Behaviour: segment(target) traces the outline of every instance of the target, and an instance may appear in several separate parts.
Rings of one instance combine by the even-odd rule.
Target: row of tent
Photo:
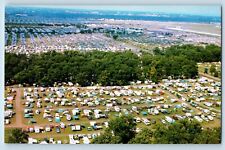
[[[30,137],[28,139],[28,144],[80,144],[82,142],[84,144],[90,144],[91,140],[95,138],[101,134],[99,133],[95,133],[91,134],[69,134],[68,137],[69,140],[64,141],[60,140],[54,140],[54,138],[52,137],[48,139],[49,138],[45,138],[41,140],[38,140],[34,138]]]
[[[12,119],[15,114],[14,107],[14,105],[13,105],[15,100],[16,92],[14,89],[8,88],[7,87],[6,92],[7,94],[4,100],[4,122],[6,125],[10,124],[11,117]]]

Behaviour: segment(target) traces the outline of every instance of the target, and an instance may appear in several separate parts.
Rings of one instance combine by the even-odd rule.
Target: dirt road
[[[221,80],[220,78],[214,77],[210,75],[202,73],[199,73],[199,76],[207,77],[208,78],[214,80],[218,82],[222,81]]]
[[[21,106],[21,89],[17,88],[15,88],[16,92],[15,103],[15,107],[14,105],[15,109],[15,113],[16,113],[14,117],[16,117],[16,118],[15,122],[14,122],[10,124],[5,126],[10,128],[14,127],[16,128],[16,127],[20,128],[25,126],[22,121],[22,119],[23,115],[22,117],[23,108]]]

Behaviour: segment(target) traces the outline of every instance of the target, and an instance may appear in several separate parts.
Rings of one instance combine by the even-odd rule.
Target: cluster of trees
[[[147,79],[157,82],[161,79],[170,76],[173,78],[193,78],[198,75],[197,62],[209,62],[220,61],[221,57],[220,51],[220,47],[213,45],[211,45],[204,47],[189,45],[185,45],[181,46],[173,46],[160,50],[158,48],[154,50],[154,54],[144,53],[139,56],[131,51],[119,52],[110,52],[94,51],[88,52],[70,51],[66,51],[62,53],[54,52],[56,51],[39,54],[33,54],[29,56],[22,54],[5,53],[5,77],[6,85],[11,84],[24,84],[22,83],[31,84],[35,83],[41,85],[52,85],[56,82],[66,82],[70,81],[76,83],[78,83],[82,86],[87,86],[95,84],[108,85],[127,85],[131,81],[135,81],[139,80],[143,81]]]
[[[135,134],[136,124],[132,116],[121,116],[121,117],[113,119],[109,121],[109,126],[105,131],[105,132],[93,140],[93,143],[96,144],[111,144],[128,143],[134,136],[135,138]]]
[[[168,76],[171,76],[173,78],[194,78],[198,75],[198,71],[197,64],[195,61],[191,60],[184,56],[168,56],[170,57],[159,55],[153,56],[149,54],[147,54],[142,56],[143,69],[143,73],[144,79],[150,79],[155,82],[157,82],[162,79],[164,78],[168,78]]]
[[[210,67],[210,71],[211,75],[215,76],[213,77],[218,77],[219,76],[219,72],[216,68],[216,65],[214,64],[213,63]]]
[[[27,143],[28,141],[29,135],[22,131],[22,129],[18,128],[14,128],[16,129],[8,129],[7,133],[5,133],[5,143]]]
[[[148,75],[152,76],[153,80],[157,81],[158,80],[166,77],[171,76],[174,78],[180,78],[184,77],[189,78],[194,78],[197,74],[198,76],[197,66],[196,66],[198,62],[216,62],[221,61],[221,47],[215,45],[199,46],[197,46],[188,44],[186,45],[176,45],[162,49],[156,48],[153,51],[156,61],[151,61],[154,63],[149,63],[149,56],[144,56],[146,57],[144,63],[145,61],[148,69],[148,64],[151,64],[152,68],[153,71],[148,73]],[[151,75],[154,71],[155,67],[157,71],[158,72],[152,75]]]
[[[126,143],[133,144],[191,144],[189,143],[196,144],[217,144],[221,143],[221,128],[207,128],[203,129],[201,125],[197,122],[193,121],[185,120],[178,121],[172,124],[162,125],[164,124],[157,124],[153,127],[144,128],[138,133],[135,132],[136,126],[132,117],[133,116],[123,116],[118,118],[114,119],[109,122],[109,128],[106,129],[103,134],[102,134],[93,140],[92,143],[99,144],[128,144]]]
[[[15,78],[13,77],[18,73],[26,69],[29,63],[28,61],[28,57],[24,54],[7,53],[5,55],[5,81],[9,81]]]
[[[31,84],[35,83],[40,85],[52,85],[56,82],[66,82],[71,81],[75,83],[78,83],[82,86],[86,86],[98,83],[104,85],[124,85],[129,84],[129,81],[138,80],[141,71],[139,65],[139,57],[135,54],[129,51],[123,52],[106,52],[96,51],[88,52],[70,51],[66,51],[63,53],[58,53],[53,51],[53,52],[44,53],[40,54],[34,54],[29,56],[25,56],[20,54],[16,55],[17,54],[6,53],[5,68],[5,81],[12,84],[19,83],[23,84],[24,83]]]
[[[220,47],[216,45],[212,44],[205,46],[197,46],[189,44],[185,44],[187,45],[175,45],[170,47],[164,48],[161,50],[158,48],[157,48],[153,50],[155,55],[163,55],[168,57],[173,56],[183,56],[187,58],[196,62],[216,62],[221,61],[221,47]]]

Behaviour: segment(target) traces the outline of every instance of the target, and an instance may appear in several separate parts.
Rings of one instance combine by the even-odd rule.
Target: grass
[[[221,71],[221,64],[218,62],[213,62],[211,63],[204,63],[198,64],[198,72],[200,73],[204,73],[206,67],[207,69],[208,67],[208,75],[214,76],[210,73],[210,68],[212,64],[214,64],[218,66],[216,70],[219,72],[218,76],[219,74],[218,78],[221,78],[221,74],[222,76]]]
[[[5,128],[4,131],[4,141],[5,143],[9,143],[8,139],[10,132],[11,134],[12,129],[10,128]]]

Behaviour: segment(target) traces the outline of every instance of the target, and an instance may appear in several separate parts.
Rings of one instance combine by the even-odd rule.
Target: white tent
[[[83,143],[86,144],[90,144],[90,139],[89,141],[88,137],[83,137]]]

